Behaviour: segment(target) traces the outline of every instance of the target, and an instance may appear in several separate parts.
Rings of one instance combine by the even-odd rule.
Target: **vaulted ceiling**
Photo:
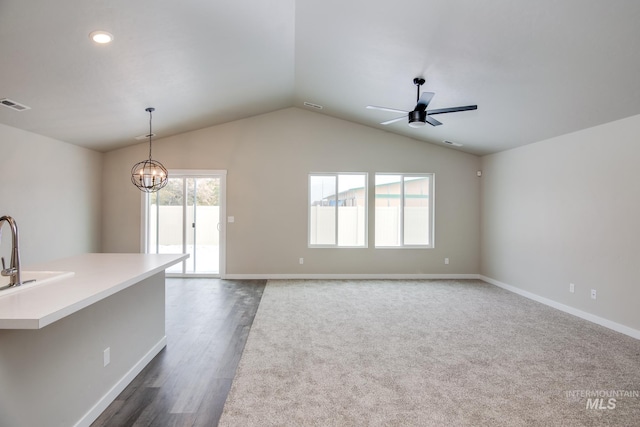
[[[31,108],[20,112],[0,106],[0,123],[104,152],[140,142],[134,137],[148,133],[148,106],[157,108],[152,121],[158,138],[294,106],[440,145],[446,140],[463,145],[457,149],[480,155],[512,148],[640,113],[640,1],[566,0],[560,1],[444,0],[180,0],[0,0],[0,99],[7,98]],[[478,104],[478,110],[436,116],[443,126],[412,129],[404,120],[384,126],[379,123],[397,117],[396,113],[365,109],[369,104],[411,111],[417,101],[413,77],[425,77],[424,91],[436,92],[429,109]],[[93,30],[107,30],[115,36],[110,45],[98,45],[88,38]],[[322,107],[305,107],[305,101]]]

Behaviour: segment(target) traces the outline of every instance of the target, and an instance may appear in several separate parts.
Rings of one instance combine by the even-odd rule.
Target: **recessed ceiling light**
[[[94,31],[89,34],[90,38],[95,42],[99,44],[105,44],[110,43],[113,39],[114,38],[112,34],[108,32],[100,30],[96,31]]]

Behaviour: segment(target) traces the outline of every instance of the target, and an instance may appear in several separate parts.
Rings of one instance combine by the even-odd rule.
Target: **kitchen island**
[[[164,269],[185,259],[189,255],[143,254],[85,254],[78,256],[27,267],[23,270],[49,270],[73,272],[72,276],[15,291],[4,296],[0,293],[0,426],[88,426],[166,345]]]

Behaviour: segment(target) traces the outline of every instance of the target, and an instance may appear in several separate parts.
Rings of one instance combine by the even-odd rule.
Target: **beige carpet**
[[[479,281],[425,281],[269,281],[257,313],[220,422],[220,426],[596,426],[640,426],[640,341],[612,331]]]

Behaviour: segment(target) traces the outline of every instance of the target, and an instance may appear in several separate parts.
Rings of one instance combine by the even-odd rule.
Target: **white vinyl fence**
[[[365,208],[358,206],[338,207],[339,246],[364,246],[365,240]],[[335,207],[329,206],[310,206],[310,244],[315,245],[319,245],[326,244],[331,245],[335,244]]]
[[[364,246],[366,233],[365,224],[365,207],[338,207],[339,246]],[[375,246],[400,246],[401,240],[400,207],[375,207]],[[335,207],[319,206],[310,206],[310,245],[335,245]],[[429,207],[404,207],[404,245],[430,245],[429,226]]]
[[[160,244],[163,246],[182,246],[183,220],[183,206],[160,206],[159,211],[160,222],[159,226]],[[220,216],[220,210],[219,206],[198,206],[196,213],[196,240],[198,245],[208,245],[219,246],[219,234],[217,230]],[[155,205],[151,205],[149,214],[150,227],[151,231],[150,236],[150,246],[155,247],[155,226],[157,219],[158,211]],[[193,244],[193,229],[192,227],[194,210],[194,206],[189,206],[186,211],[188,220],[187,223],[187,244]]]

